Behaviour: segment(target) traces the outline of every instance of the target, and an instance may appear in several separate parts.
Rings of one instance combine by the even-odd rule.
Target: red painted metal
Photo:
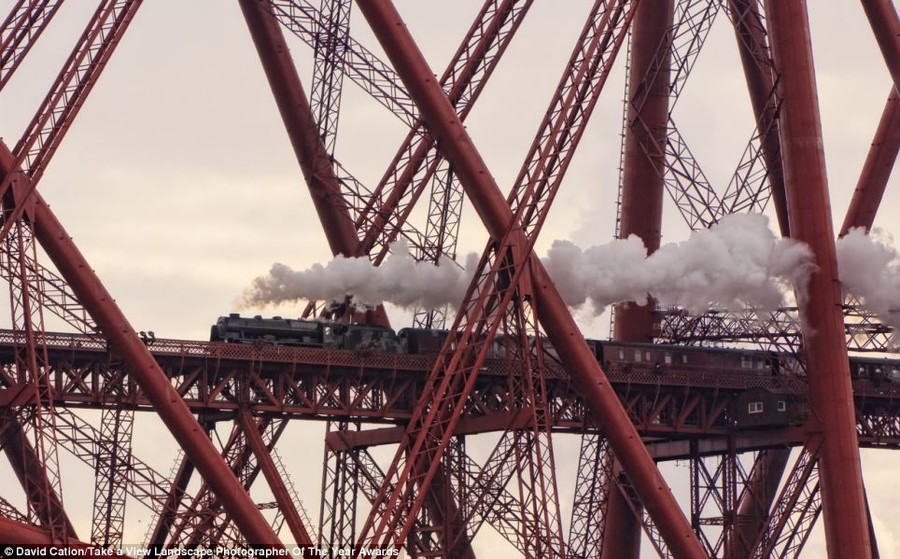
[[[644,2],[638,6],[633,23],[627,111],[628,126],[625,132],[619,237],[639,236],[650,254],[659,248],[661,236],[665,157],[652,157],[653,151],[643,147],[665,145],[667,136],[669,98],[671,26],[674,12],[674,1],[668,0],[662,2]],[[640,553],[640,525],[614,480],[610,477],[606,514],[606,532],[603,542],[602,558],[637,558]],[[645,300],[619,306],[615,310],[613,335],[616,340],[652,342],[655,330],[655,301]]]
[[[612,475],[613,461],[606,438],[599,434],[584,434],[582,438],[576,480],[572,517],[569,536],[567,543],[570,556],[577,557],[600,557],[606,535],[607,503],[610,488],[615,486],[609,483],[609,479]],[[632,517],[630,509],[627,513]]]
[[[759,453],[739,501],[736,513],[736,524],[734,534],[727,547],[725,557],[729,559],[738,559],[748,557],[763,530],[785,470],[790,456],[790,449],[776,448]]]
[[[237,545],[241,540],[239,532],[223,507],[223,502],[216,496],[207,482],[203,481],[189,503],[185,505],[183,512],[179,514],[168,538],[168,545],[176,547],[191,547],[202,546],[208,548],[214,548],[221,545]],[[261,472],[261,463],[251,448],[249,436],[240,424],[239,420],[235,419],[226,442],[222,445],[221,454],[232,472],[248,493]],[[263,445],[274,459],[274,446],[286,427],[286,419],[263,416],[253,422],[263,441]],[[235,415],[243,408],[239,407],[234,411]],[[206,417],[215,417],[214,413]],[[211,428],[207,422],[207,429]]]
[[[256,458],[260,468],[284,516],[296,544],[303,546],[310,546],[313,542],[294,503],[285,483],[277,469],[266,443],[261,437],[257,423],[249,412],[245,410],[240,410],[237,415],[238,422],[245,435],[249,446]]]
[[[881,51],[892,77],[893,82],[896,88],[900,89],[900,22],[893,0],[862,0],[861,2]]]
[[[863,494],[862,476],[841,304],[842,300],[838,276],[817,94],[805,0],[783,0],[766,4],[774,60],[781,76],[779,84],[782,92],[782,152],[792,237],[809,245],[815,257],[817,269],[811,276],[806,293],[798,286],[809,380],[812,415],[819,424],[824,436],[820,459],[826,537],[829,553],[837,557],[869,557],[871,553]]]
[[[728,430],[724,420],[729,398],[751,385],[729,378],[712,378],[705,372],[699,377],[674,372],[663,380],[646,371],[608,371],[609,380],[616,382],[614,395],[623,399],[627,414],[616,409],[604,395],[612,392],[610,384],[593,365],[579,372],[574,389],[561,380],[555,364],[547,365],[547,379],[541,376],[539,363],[528,362],[510,378],[508,370],[494,370],[495,364],[487,362],[485,371],[474,371],[470,395],[477,408],[476,416],[459,414],[456,425],[444,433],[452,438],[440,463],[432,464],[422,458],[423,454],[411,454],[413,479],[425,480],[429,469],[433,477],[418,518],[401,520],[413,524],[409,541],[438,541],[428,534],[429,526],[441,526],[453,541],[442,548],[456,555],[471,554],[470,541],[486,518],[472,516],[475,512],[492,516],[489,520],[514,546],[527,556],[541,554],[537,542],[546,537],[559,525],[554,517],[555,482],[546,470],[553,467],[552,455],[541,454],[551,450],[549,432],[592,432],[584,415],[586,406],[613,420],[612,429],[619,428],[618,445],[632,433],[660,437],[653,445],[654,456],[669,459],[676,457],[718,456],[739,449],[797,443],[801,429],[797,427],[779,429],[770,433],[742,432],[728,439],[728,449],[720,444]],[[91,333],[100,325],[104,335],[77,338],[85,346],[50,347],[48,360],[40,343],[30,341],[29,371],[46,367],[56,391],[54,395],[62,405],[85,406],[120,414],[125,406],[152,411],[162,401],[166,408],[171,403],[181,411],[162,410],[158,413],[181,425],[173,429],[189,439],[203,439],[201,430],[186,411],[185,404],[193,413],[234,414],[235,410],[251,410],[255,414],[279,414],[279,420],[289,417],[318,418],[338,418],[344,422],[366,420],[395,424],[407,422],[417,411],[413,405],[421,396],[425,376],[431,365],[416,356],[366,357],[330,350],[287,351],[283,348],[220,347],[203,343],[168,342],[160,345],[156,354],[160,367],[145,363],[150,353],[133,349],[127,356],[129,370],[152,388],[135,386],[123,378],[124,363],[111,363],[106,353],[110,346],[117,355],[118,348],[140,343],[119,314],[120,322],[110,322],[110,314],[96,324],[86,312],[111,304],[105,291],[93,289],[97,285],[88,273],[74,270],[82,260],[76,259],[62,265],[64,280],[32,259],[21,263],[31,274],[20,290],[24,302],[33,294],[43,297],[46,307],[70,320],[81,331]],[[571,344],[561,343],[561,354],[566,364],[588,366],[587,358],[571,348],[579,336],[553,290],[539,265],[533,270],[522,270],[523,262],[530,258],[521,248],[534,240],[526,232],[543,216],[539,205],[550,205],[542,196],[548,193],[551,200],[556,187],[552,186],[565,170],[569,150],[578,143],[564,136],[569,133],[577,135],[578,126],[554,128],[555,124],[547,129],[552,132],[537,139],[523,169],[523,176],[537,169],[536,178],[529,176],[514,188],[514,195],[505,203],[493,192],[496,188],[487,173],[473,149],[467,155],[457,153],[454,165],[461,159],[471,169],[479,167],[463,181],[471,196],[482,201],[481,211],[488,214],[487,223],[495,240],[504,238],[520,244],[520,248],[509,251],[509,260],[498,260],[499,278],[525,277],[519,287],[524,298],[516,294],[510,298],[518,313],[529,312],[531,302],[536,306],[546,327],[559,329],[549,333],[561,339],[568,335]],[[412,127],[415,119],[415,109],[395,74],[348,36],[345,19],[340,25],[347,44],[335,45],[347,50],[331,53],[332,72],[342,63],[347,73]],[[896,96],[892,93],[860,183],[861,187],[846,222],[871,225],[883,188],[898,150]],[[757,25],[756,0],[731,0],[732,15],[743,14],[736,24],[758,122],[772,121],[771,102],[760,112],[759,105],[772,78],[758,57],[766,58],[765,29]],[[863,444],[900,445],[897,435],[900,415],[892,397],[893,391],[857,382],[855,429],[859,430]],[[71,120],[69,108],[77,110],[78,104],[50,102],[47,122],[25,136],[52,139],[42,147],[39,142],[36,149],[17,148],[8,169],[24,166],[26,171],[36,170],[27,188],[34,188],[44,167]],[[376,433],[368,433],[345,443],[348,463],[353,463],[361,478],[349,498],[364,496],[375,501],[379,487],[387,479],[361,445],[395,442],[401,434],[395,427]],[[185,487],[187,475],[177,475],[171,496],[167,491],[170,484],[134,459],[136,479],[125,480],[128,493],[154,504],[169,521],[178,505],[177,495]],[[815,486],[795,485],[795,507],[803,523],[792,524],[788,519],[778,530],[768,530],[768,536],[783,541],[775,549],[793,553],[801,548],[816,517],[814,507],[820,494]],[[230,509],[224,512],[216,500],[204,492],[204,498],[216,506],[207,512],[215,517],[194,532],[189,521],[179,538],[180,543],[238,542]],[[5,80],[31,44],[47,22],[35,17],[27,26],[12,16],[6,21],[16,34],[0,33],[6,42],[0,52],[3,61],[0,80]],[[333,160],[330,170],[337,186],[331,192],[334,208],[347,208],[333,213],[341,218],[357,219],[368,199],[364,188]],[[896,13],[890,1],[871,0],[863,2],[892,72],[896,76],[897,35],[887,23],[896,24]],[[116,442],[98,431],[76,426],[74,431],[67,410],[57,410],[59,437],[65,447],[73,447],[78,458],[93,464],[93,446]],[[211,469],[215,476],[240,476],[240,486],[248,487],[256,473],[265,469],[248,449],[254,443],[238,429],[242,437],[227,454],[231,472],[215,464],[200,470],[205,478]],[[303,33],[315,39],[329,17],[317,13],[306,0],[261,2],[253,7],[263,13],[268,5],[277,10],[281,23],[294,30],[299,16],[303,25],[314,24]],[[670,119],[670,133],[663,145],[643,146],[647,161],[654,162],[666,157],[692,169],[682,180],[689,188],[705,180],[690,155]],[[416,195],[407,198],[385,199],[394,210],[385,224],[378,223],[369,232],[377,238],[376,245],[397,234],[419,236],[414,226],[403,221],[417,199]],[[461,432],[506,431],[488,462],[481,470],[466,455]],[[14,367],[5,361],[0,368],[0,380],[5,388],[0,391],[2,405],[18,406],[23,403],[22,383],[17,379]],[[55,260],[69,258],[59,254],[78,253],[61,229],[51,220],[50,227],[59,240],[46,243]],[[13,217],[24,216],[29,223],[38,223],[47,214],[42,200],[37,194],[30,205],[20,205]],[[637,455],[625,470],[645,476],[645,488],[663,479],[654,476],[651,462]],[[451,211],[439,209],[428,215],[429,227],[435,227],[438,235],[445,235],[456,218]],[[694,197],[681,193],[692,203],[697,203],[698,216],[720,215],[725,205],[715,206],[715,198]],[[108,42],[102,35],[123,21],[114,16],[103,29],[94,28],[85,35],[95,45],[114,45],[118,38]],[[289,60],[282,41],[270,57],[282,82],[296,78],[288,70],[276,66]],[[458,109],[462,116],[490,71],[485,71],[463,95]],[[768,127],[762,151],[772,171],[777,149],[771,145],[776,123]],[[97,77],[76,77],[70,86],[58,91],[81,95]],[[50,9],[50,0],[21,0],[12,11],[22,10],[26,3],[33,14]],[[589,112],[589,104],[574,103],[568,115],[552,122],[581,118],[581,111]],[[490,0],[484,4],[506,10],[510,5],[527,6],[529,1]],[[536,208],[519,224],[512,216],[509,206],[515,211],[521,206]],[[518,407],[517,400],[535,400],[535,396],[550,397],[552,404],[543,410],[543,399],[535,405]],[[100,13],[112,14],[114,7],[129,3],[103,0]],[[817,452],[805,454],[795,471],[805,468],[818,456]],[[422,255],[438,255],[445,245],[426,246],[423,242]],[[0,533],[15,528],[8,521],[17,515],[9,512],[10,518],[0,519]],[[236,399],[233,390],[240,386],[254,386],[252,392]],[[510,36],[518,23],[518,15],[502,23]],[[468,139],[442,141],[443,148],[453,150]],[[481,30],[488,42],[497,21],[492,20]],[[695,44],[695,36],[675,31],[677,37],[686,38],[699,50],[702,38]],[[422,166],[431,169],[435,152],[431,147]],[[346,245],[357,246],[356,230],[351,236],[344,230]],[[347,0],[332,0],[331,5],[346,13]],[[486,305],[495,300],[493,292],[487,289],[481,302]],[[436,173],[444,180],[450,170],[445,161]],[[692,63],[689,59],[679,58],[678,69],[686,71]],[[800,397],[806,393],[806,388],[790,385],[791,393]],[[776,209],[785,231],[784,209],[776,199]],[[512,483],[521,489],[517,496],[502,490]],[[111,324],[122,331],[105,343]],[[672,78],[672,91],[680,91],[683,78]],[[24,223],[17,219],[8,219],[8,232]],[[90,64],[78,64],[76,72],[97,70]],[[638,431],[624,429],[625,420],[637,422]],[[508,235],[510,225],[523,228],[526,233]],[[32,325],[33,340],[42,328],[39,320]],[[22,271],[13,269],[5,262],[4,274],[13,275]],[[45,541],[52,537],[35,530],[34,537]],[[700,5],[705,2],[684,2],[678,9]],[[323,103],[322,110],[331,110],[329,118],[336,115],[330,103]],[[425,182],[414,179],[415,188],[421,193]],[[795,336],[795,331],[779,330],[778,336]],[[22,528],[16,538],[28,539],[27,528]],[[797,152],[785,155],[785,160],[797,162]],[[448,112],[433,111],[430,117],[439,116],[453,116]],[[20,464],[40,462],[39,458],[17,460]],[[784,132],[785,137],[798,138],[795,129]],[[111,402],[110,393],[120,394],[122,401]],[[245,533],[244,526],[253,519],[236,519]],[[497,59],[485,50],[485,57],[492,65]],[[430,82],[423,90],[440,93]],[[675,166],[667,161],[664,172],[671,173]],[[719,4],[709,3],[709,13],[714,14]],[[0,352],[12,355],[8,346],[0,345]],[[351,537],[334,541],[340,545],[353,541]],[[336,93],[326,86],[321,93],[326,96]],[[623,6],[629,3],[608,1],[609,6]],[[323,225],[327,232],[334,224],[326,219]],[[668,517],[676,527],[681,526],[679,518]],[[53,465],[44,463],[43,472],[50,473]],[[621,504],[634,508],[634,498]],[[102,357],[85,355],[95,349]],[[80,306],[77,300],[83,297],[88,306]],[[190,444],[207,445],[208,441],[198,440]],[[506,35],[490,48],[510,39]],[[528,412],[526,417],[516,419],[518,412]],[[80,365],[70,364],[66,359],[76,359]],[[524,193],[525,203],[514,197]],[[386,70],[384,74],[374,75],[376,69]],[[727,532],[727,525],[722,537],[735,537]],[[23,303],[21,316],[29,313]],[[766,386],[773,379],[759,379]],[[820,384],[812,390],[824,393]],[[511,313],[500,320],[513,320]],[[216,360],[216,367],[209,366],[209,360]],[[49,401],[49,391],[40,397]],[[204,451],[188,450],[194,456]],[[192,459],[185,459],[184,465],[192,465]],[[704,474],[713,479],[714,472],[708,471]],[[38,235],[48,236],[46,227]],[[580,397],[587,394],[588,406]],[[270,466],[269,477],[277,475]],[[790,219],[796,223],[799,218],[793,214]],[[830,520],[829,539],[834,523]],[[753,56],[754,68],[747,62]],[[75,278],[73,287],[65,284]],[[173,388],[162,388],[163,381]],[[456,92],[449,95],[455,103]],[[844,547],[832,554],[844,553]],[[741,556],[743,549],[731,555]],[[827,298],[825,307],[834,302]],[[698,33],[705,24],[698,23]],[[524,333],[520,323],[517,333]],[[468,62],[479,64],[474,57]],[[743,534],[744,541],[753,537]],[[649,128],[644,119],[640,125]],[[66,358],[59,357],[66,350]],[[480,47],[465,52],[476,52]],[[773,184],[776,197],[778,188]]]
[[[37,546],[47,546],[55,543],[46,530],[37,527],[0,516],[0,540],[6,545]],[[106,551],[87,543],[75,540],[71,540],[63,547],[54,548],[60,556],[68,553],[89,556],[95,554],[105,556],[126,558],[130,556],[114,551]],[[96,551],[88,549],[93,547]]]
[[[352,0],[326,0],[321,3],[322,17],[313,50],[314,58],[314,66],[311,90],[310,103],[313,113],[313,119],[316,123],[327,153],[333,154],[337,134],[343,85],[343,67],[344,55],[348,41]]]
[[[884,109],[870,149],[839,234],[843,236],[853,227],[863,227],[868,231],[872,226],[885,189],[900,149],[900,97],[897,92],[900,85],[900,21],[892,1],[863,0],[862,4],[894,83]]]
[[[541,321],[560,356],[593,411],[598,414],[614,448],[649,510],[675,553],[685,557],[702,557],[703,553],[685,518],[619,402],[599,366],[582,340],[582,336],[555,287],[535,257],[531,261],[534,277],[535,299]],[[492,236],[500,240],[512,226],[513,218],[509,207],[442,90],[438,86],[431,72],[392,4],[387,1],[359,2],[359,6],[421,111],[423,117],[457,172],[467,193]]]
[[[0,91],[6,85],[20,64],[56,13],[61,4],[61,0],[19,0],[16,5],[12,8],[0,28],[0,37],[4,38],[0,45]]]
[[[778,100],[776,95],[774,69],[771,64],[771,55],[768,45],[766,31],[759,8],[759,0],[729,0],[730,13],[738,43],[738,47],[756,121],[758,132],[761,136],[761,147],[768,172],[768,180],[779,226],[783,236],[790,236],[789,224],[780,153],[779,127],[777,118]]]
[[[839,233],[843,237],[853,228],[862,227],[869,231],[872,227],[890,176],[900,149],[900,99],[896,87],[892,87],[852,198]]]
[[[131,474],[132,454],[132,441],[134,418],[134,411],[123,406],[118,406],[103,410],[100,425],[100,436],[98,441],[94,468],[96,478],[94,494],[94,506],[91,535],[91,542],[108,549],[120,548],[123,541],[128,478]]]
[[[761,559],[773,557],[795,557],[799,555],[821,510],[821,462],[817,457],[821,451],[822,437],[818,434],[812,434],[801,449],[793,466],[782,487],[774,506],[770,511],[765,527],[760,533],[749,554],[745,556],[754,559]],[[844,557],[835,553],[834,548],[828,547],[829,557]],[[860,557],[870,557],[870,555],[860,555]]]
[[[26,436],[19,422],[13,417],[5,417],[6,426],[2,431],[2,447],[8,458],[11,466],[23,489],[29,502],[29,509],[36,510],[38,518],[45,527],[57,519],[63,523],[61,532],[72,538],[78,538],[69,518],[64,509],[59,495],[51,489],[46,495],[39,489],[51,486],[50,481],[46,479],[48,474],[33,446]]]
[[[251,541],[262,544],[276,544],[277,538],[245,492],[230,473],[210,441],[203,436],[201,427],[166,378],[161,369],[100,281],[39,193],[32,190],[33,204],[30,209],[35,236],[109,340],[111,345],[132,368],[130,373],[143,387],[163,421],[200,471],[221,497],[229,512]],[[0,144],[0,170],[5,178],[13,174],[15,158],[5,145]]]
[[[14,163],[10,168],[21,169],[26,172],[30,180],[29,186],[19,198],[20,202],[25,202],[36,187],[49,161],[61,142],[139,8],[143,0],[105,0],[98,7],[56,79],[45,99],[13,150],[15,156]],[[4,239],[25,211],[24,205],[20,203],[7,215],[0,231],[0,239]],[[0,182],[0,198],[4,195],[10,185],[11,175],[7,173]]]
[[[388,244],[397,238],[416,201],[436,172],[441,159],[433,140],[421,122],[417,122],[407,136],[372,195],[370,201],[360,215],[357,224],[361,228],[367,225],[361,248],[366,253],[375,250],[374,258],[377,263],[386,256]],[[528,10],[532,1],[487,0],[440,80],[462,121],[466,118]]]
[[[313,118],[311,108],[277,21],[268,2],[264,0],[240,0],[240,5],[273,93],[294,151],[301,168],[332,253],[347,256],[360,256],[358,249],[359,240],[349,210],[349,206],[343,196],[327,150]]]
[[[669,46],[671,39],[667,34],[672,24],[674,5],[672,0],[663,2],[643,3],[638,6],[633,26],[627,114],[629,125],[626,131],[619,238],[637,235],[643,242],[649,254],[654,252],[660,247],[665,162],[663,157],[653,157],[643,146],[665,145],[667,136],[670,67]],[[616,307],[613,334],[617,340],[651,342],[654,334],[655,304],[651,301],[637,301],[638,306],[631,303]]]
[[[606,479],[608,496],[603,515],[605,520],[604,533],[600,557],[611,559],[618,558],[636,558],[640,556],[641,540],[641,525],[635,513],[629,505],[628,500],[613,477],[622,470],[617,461],[611,467],[612,475]]]
[[[161,509],[159,511],[156,523],[146,543],[148,548],[158,548],[164,545],[167,537],[175,522],[176,514],[185,496],[185,492],[194,470],[193,464],[187,457],[183,457],[173,479],[170,484],[170,488]]]

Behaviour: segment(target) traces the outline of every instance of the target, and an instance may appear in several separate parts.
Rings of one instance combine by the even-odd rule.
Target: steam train
[[[397,332],[380,326],[297,319],[252,317],[247,318],[232,314],[219,318],[211,328],[211,342],[278,345],[426,355],[437,355],[449,334],[447,330],[404,328]],[[606,341],[587,339],[586,343],[596,359],[606,371],[621,371],[629,374],[649,371],[660,376],[713,373],[724,375],[789,376],[802,372],[794,356],[767,351]],[[729,404],[729,415],[737,428],[763,429],[802,424],[808,412],[804,400],[777,388],[757,386],[743,391]],[[853,378],[880,387],[900,387],[900,360],[851,356],[850,369]],[[498,335],[489,349],[488,359],[504,359],[508,340]],[[559,359],[549,340],[544,340],[542,350],[549,359]]]
[[[447,330],[404,328],[395,333],[392,329],[373,325],[336,323],[325,321],[256,316],[251,318],[234,313],[219,318],[211,328],[210,341],[217,342],[251,344],[272,344],[289,346],[391,352],[410,354],[438,354],[449,333]],[[642,369],[664,374],[668,371],[713,370],[725,373],[783,376],[800,370],[793,356],[758,350],[634,343],[589,339],[586,341],[594,356],[605,368]],[[850,362],[852,378],[881,383],[900,384],[900,360],[893,359],[852,356]],[[497,338],[489,351],[489,358],[501,358],[505,355],[504,340]],[[543,351],[552,358],[556,358],[556,352],[546,340]]]

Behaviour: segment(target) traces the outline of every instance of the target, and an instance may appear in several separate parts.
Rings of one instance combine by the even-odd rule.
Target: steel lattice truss
[[[336,549],[404,548],[413,557],[475,557],[478,538],[489,532],[523,557],[637,557],[642,534],[661,557],[798,557],[820,515],[832,557],[865,557],[876,551],[858,460],[858,447],[900,448],[900,414],[896,387],[850,381],[847,350],[882,351],[893,347],[893,331],[855,300],[842,301],[833,281],[834,234],[820,207],[828,207],[814,69],[808,43],[809,23],[804,0],[593,0],[513,185],[498,184],[464,125],[531,11],[533,0],[485,0],[442,73],[429,67],[391,0],[238,0],[332,254],[383,262],[393,241],[405,240],[418,260],[456,259],[464,200],[470,203],[489,235],[476,274],[459,309],[419,309],[414,320],[419,327],[450,327],[440,355],[361,354],[355,351],[164,340],[138,335],[43,198],[38,183],[142,4],[140,0],[101,0],[28,126],[13,146],[0,141],[0,273],[10,287],[11,328],[0,331],[0,442],[19,483],[0,494],[0,542],[120,546],[134,506],[153,511],[143,543],[150,547],[280,546],[287,542]],[[782,233],[809,243],[821,266],[799,308],[689,314],[681,309],[616,309],[613,338],[694,345],[742,344],[795,354],[802,365],[782,376],[730,377],[713,370],[660,377],[652,367],[611,367],[597,362],[533,249],[607,82],[617,66],[626,72],[616,235],[638,234],[651,251],[659,246],[664,192],[690,229],[707,228],[729,214],[773,209]],[[732,27],[748,87],[754,128],[726,185],[709,178],[677,123],[677,106],[714,24]],[[344,87],[353,85],[388,111],[408,131],[376,184],[366,184],[341,162]],[[900,146],[896,88],[892,88],[842,229],[871,227]],[[17,0],[0,26],[0,96],[64,1]],[[317,420],[326,424],[320,496],[297,493],[282,440],[291,420]],[[744,394],[760,390],[783,394],[807,410],[805,423],[761,430],[738,428],[730,409]],[[132,450],[136,413],[159,417],[181,451],[170,472],[158,472]],[[94,469],[91,530],[74,524],[66,511],[61,451]],[[900,21],[891,0],[863,0],[864,9],[895,86],[900,85]],[[681,508],[657,464],[677,460],[687,464],[690,503]],[[575,475],[564,467],[553,440],[572,433],[581,437]],[[304,85],[287,45],[292,40],[312,50],[311,84]],[[354,26],[367,24],[380,45],[363,45]],[[73,333],[47,333],[46,317],[68,324]],[[574,497],[562,493],[560,479],[574,481]],[[386,325],[381,307],[365,318]],[[86,420],[83,409],[99,410],[99,422]],[[506,358],[488,355],[502,342]],[[310,300],[306,315],[322,308]]]

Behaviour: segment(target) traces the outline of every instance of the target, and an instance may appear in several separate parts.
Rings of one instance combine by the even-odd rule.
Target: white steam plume
[[[900,328],[900,258],[895,248],[889,245],[890,239],[885,237],[881,231],[875,231],[868,236],[863,228],[855,228],[837,242],[837,258],[842,286],[848,292],[860,298],[865,307],[875,313],[886,323],[896,328]]]
[[[803,288],[813,267],[811,253],[804,244],[777,237],[768,229],[768,219],[762,215],[734,214],[707,230],[694,232],[686,242],[665,245],[649,257],[640,239],[634,236],[583,250],[568,241],[556,241],[543,261],[568,306],[579,306],[589,300],[598,314],[608,305],[620,301],[636,301],[643,305],[649,293],[666,305],[682,305],[693,311],[703,311],[712,306],[738,308],[747,303],[773,309],[783,303],[783,294],[789,282]],[[414,262],[405,245],[393,244],[391,254],[379,268],[372,266],[368,259],[337,257],[324,266],[317,264],[304,271],[297,271],[277,262],[267,275],[256,278],[244,294],[243,301],[247,306],[261,306],[302,300],[342,300],[346,294],[354,294],[354,302],[370,304],[388,302],[404,307],[437,307],[460,302],[477,263],[477,255],[469,255],[466,271],[447,261],[438,266]]]
[[[350,258],[338,256],[325,265],[315,264],[306,271],[296,271],[281,263],[275,263],[267,275],[257,277],[243,295],[242,300],[245,306],[262,306],[302,300],[342,300],[348,295],[353,295],[355,304],[372,305],[390,302],[402,307],[438,308],[448,304],[457,304],[461,302],[472,274],[461,269],[452,260],[446,259],[439,265],[414,261],[404,243],[398,242],[391,245],[391,253],[379,267],[375,267],[368,258]],[[469,270],[475,269],[470,261]]]
[[[589,299],[598,314],[609,304],[621,301],[634,301],[645,305],[647,293],[658,299],[664,306],[681,305],[694,312],[702,312],[712,306],[736,309],[748,304],[761,308],[774,309],[783,303],[785,289],[792,283],[801,289],[805,288],[810,272],[814,269],[811,252],[806,245],[789,239],[776,238],[768,227],[768,218],[759,214],[733,214],[709,229],[693,232],[687,241],[667,244],[649,256],[639,238],[635,236],[583,250],[566,241],[555,241],[544,261],[568,305],[577,306]]]

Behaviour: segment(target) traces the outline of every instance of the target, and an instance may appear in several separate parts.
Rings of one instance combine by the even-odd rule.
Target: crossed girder
[[[103,0],[20,142],[0,149],[2,213],[0,271],[10,284],[13,322],[8,344],[0,344],[4,446],[27,496],[22,508],[2,499],[0,530],[31,541],[86,541],[67,516],[56,449],[74,445],[77,457],[94,457],[97,476],[91,542],[105,547],[121,542],[126,493],[155,508],[154,545],[313,543],[403,546],[414,556],[475,556],[474,537],[489,524],[524,556],[633,556],[641,529],[661,557],[798,555],[821,512],[832,556],[868,556],[874,549],[857,448],[894,447],[899,439],[893,387],[849,380],[846,336],[861,349],[883,348],[891,331],[852,301],[843,307],[837,287],[828,193],[805,1],[672,0],[661,11],[645,0],[595,0],[509,195],[504,194],[464,124],[533,4],[531,0],[486,0],[440,79],[426,61],[390,0],[324,0],[318,8],[308,1],[238,0],[332,253],[383,261],[392,240],[405,239],[421,261],[455,256],[463,197],[473,205],[489,236],[478,271],[439,357],[357,355],[340,351],[218,346],[139,337],[41,195],[38,182],[142,2]],[[796,353],[801,339],[807,367],[803,379],[673,375],[661,380],[652,370],[601,368],[533,249],[612,69],[628,55],[619,235],[637,234],[651,250],[659,246],[665,192],[690,228],[705,227],[734,211],[761,211],[771,199],[782,233],[809,243],[820,265],[799,308],[771,314],[670,315],[665,338],[687,344],[718,339],[765,344]],[[676,125],[672,110],[717,17],[734,27],[757,127],[726,190],[716,189]],[[343,86],[357,84],[410,130],[379,182],[368,186],[345,167],[336,154]],[[328,420],[319,527],[306,516],[275,447],[291,418]],[[871,228],[898,151],[896,88],[892,88],[843,227]],[[725,411],[744,391],[762,386],[809,402],[808,422],[766,432],[736,429]],[[10,81],[62,3],[19,0],[2,26],[0,90]],[[173,477],[156,474],[131,453],[133,410],[154,410],[185,453]],[[553,434],[583,433],[571,533],[564,539]],[[897,13],[890,1],[869,0],[861,2],[894,83],[900,73]],[[653,341],[660,318],[649,306],[616,309],[615,338]],[[690,459],[691,514],[682,513],[656,461]],[[313,84],[302,85],[284,30],[313,48]],[[389,63],[353,37],[353,8],[367,20]],[[65,347],[45,329],[45,314],[57,316],[85,336]],[[467,438],[487,431],[501,434],[486,460],[469,457]],[[69,406],[104,409],[99,429],[72,418]],[[491,362],[487,349],[495,335],[507,342],[512,364]],[[421,325],[443,324],[445,309],[426,309],[415,315]],[[389,466],[377,465],[368,446],[397,448]],[[216,445],[214,424],[233,424],[228,440]],[[274,501],[261,503],[250,495],[264,481]],[[363,319],[389,324],[381,307]],[[556,350],[552,358],[539,349],[545,337]],[[752,465],[741,461],[739,453],[753,450]],[[801,449],[793,464],[787,458],[790,447]]]

